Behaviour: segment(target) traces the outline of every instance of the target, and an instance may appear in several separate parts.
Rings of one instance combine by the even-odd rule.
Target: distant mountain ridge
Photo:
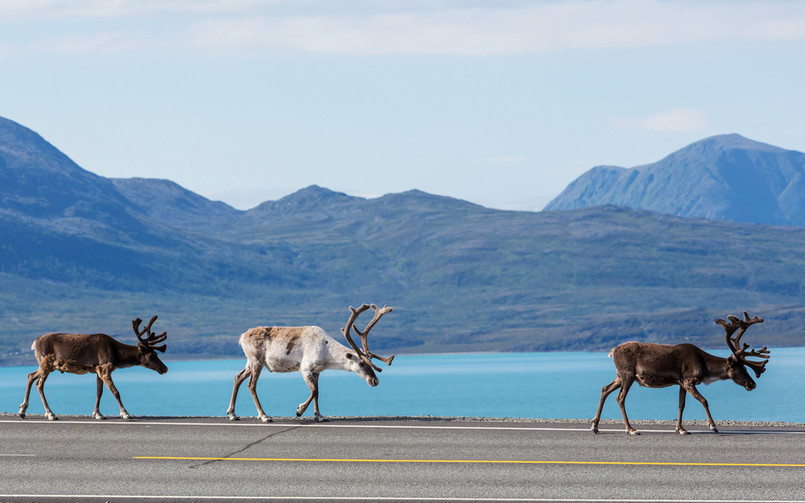
[[[33,337],[49,331],[104,331],[132,339],[130,319],[158,314],[169,335],[169,358],[241,357],[237,336],[251,326],[317,324],[338,338],[350,306],[365,302],[385,303],[396,308],[373,333],[373,347],[401,352],[514,351],[608,349],[622,340],[689,341],[708,346],[723,347],[723,335],[712,320],[746,308],[767,318],[759,333],[763,345],[805,345],[805,335],[800,329],[805,319],[805,230],[692,219],[610,206],[541,213],[493,210],[465,201],[415,190],[369,199],[311,186],[244,212],[199,196],[168,180],[108,179],[86,172],[32,131],[5,119],[0,127],[0,363],[31,363],[30,344]]]
[[[609,166],[598,166],[582,175],[546,206],[545,210],[565,210],[605,205],[613,205],[661,212],[679,216],[762,224],[805,226],[805,154],[753,141],[736,134],[730,134],[707,138],[677,151],[655,163],[628,169]]]

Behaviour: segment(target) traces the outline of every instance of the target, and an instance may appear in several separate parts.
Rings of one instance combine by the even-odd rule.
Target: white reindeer
[[[236,397],[241,384],[249,377],[248,388],[254,400],[258,413],[258,419],[263,422],[271,421],[262,408],[256,392],[257,381],[264,366],[271,372],[300,372],[311,391],[311,396],[297,407],[297,416],[302,416],[312,400],[314,404],[314,417],[316,421],[326,420],[320,413],[318,402],[318,377],[321,372],[328,369],[337,369],[354,372],[373,387],[379,384],[374,370],[381,371],[370,359],[376,358],[390,365],[395,355],[385,358],[369,352],[367,341],[368,333],[384,314],[393,311],[388,305],[379,310],[376,305],[363,304],[357,309],[350,306],[351,315],[345,327],[341,329],[352,350],[339,343],[318,326],[284,327],[255,327],[242,334],[239,341],[247,359],[246,367],[235,376],[233,392],[227,414],[232,421],[240,419],[235,413]],[[361,331],[354,327],[354,323],[360,314],[372,307],[375,313],[371,322]],[[362,338],[363,352],[359,349],[350,336],[351,329]]]

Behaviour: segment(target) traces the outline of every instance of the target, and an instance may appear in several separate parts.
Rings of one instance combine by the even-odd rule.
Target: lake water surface
[[[356,374],[331,370],[320,376],[320,406],[323,415],[358,416],[456,416],[570,419],[592,419],[603,387],[615,377],[614,365],[606,353],[568,352],[564,353],[537,353],[401,355],[379,375],[380,385],[372,389]],[[162,376],[140,367],[117,370],[113,377],[128,411],[134,415],[189,416],[225,416],[231,394],[234,375],[244,367],[245,359],[210,361],[166,361],[170,371]],[[805,422],[805,348],[773,348],[771,359],[755,390],[750,393],[728,380],[698,387],[708,400],[715,422],[730,420]],[[95,375],[56,374],[49,375],[45,389],[51,407],[56,415],[90,415],[95,401]],[[275,374],[265,370],[261,376],[257,390],[264,408],[271,416],[293,416],[297,405],[308,397],[309,391],[299,373]],[[630,419],[676,419],[679,388],[647,389],[634,385],[626,399]],[[0,412],[16,413],[23,397],[27,374],[36,368],[30,367],[0,367]],[[256,416],[256,410],[245,383],[238,396],[237,415]],[[684,419],[705,419],[703,408],[694,398],[688,397]],[[100,411],[113,417],[119,413],[114,397],[105,388]],[[603,418],[621,418],[614,394],[608,398]],[[31,392],[29,414],[44,414],[41,401],[35,388]],[[712,351],[725,357],[727,352]],[[312,415],[312,404],[305,415]]]

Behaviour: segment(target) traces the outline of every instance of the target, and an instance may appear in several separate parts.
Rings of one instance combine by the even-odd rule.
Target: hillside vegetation
[[[546,210],[563,210],[606,205],[613,205],[661,212],[681,216],[773,225],[790,225],[805,226],[805,153],[788,150],[753,141],[736,134],[707,138],[684,148],[655,163],[628,169],[609,166],[595,167],[570,184],[561,194],[546,206]]]

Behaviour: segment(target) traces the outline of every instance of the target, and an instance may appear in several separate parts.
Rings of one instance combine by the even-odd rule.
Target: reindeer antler
[[[139,327],[142,321],[139,317],[132,321],[132,326],[138,340],[145,346],[160,352],[166,352],[166,344],[159,346],[155,345],[166,340],[167,336],[167,332],[164,332],[158,336],[151,332],[151,328],[153,324],[158,317],[158,315],[154,315],[150,320],[147,326],[140,330]],[[141,337],[145,334],[149,334],[147,338]]]
[[[729,322],[719,318],[715,322],[724,328],[726,336],[726,342],[729,348],[738,361],[752,369],[758,378],[765,370],[765,366],[770,356],[770,352],[765,345],[761,350],[755,350],[747,351],[751,345],[744,343],[739,349],[740,340],[749,326],[758,323],[763,323],[765,320],[757,316],[750,318],[747,312],[743,312],[744,320],[732,315],[728,315]],[[762,358],[764,361],[759,362],[745,359],[747,357],[755,357]],[[735,337],[731,337],[736,331],[738,332]]]
[[[356,352],[360,358],[378,372],[383,371],[370,360],[376,358],[384,362],[388,365],[391,365],[395,355],[388,357],[383,357],[370,352],[368,346],[368,333],[385,313],[392,312],[392,308],[385,305],[381,310],[374,304],[363,304],[357,309],[350,306],[351,315],[347,322],[346,326],[341,330],[348,342]],[[374,317],[365,328],[362,332],[354,326],[354,322],[357,320],[358,316],[371,307],[375,312]],[[350,330],[354,330],[356,334],[360,336],[362,341],[363,351],[360,350],[350,336]]]

